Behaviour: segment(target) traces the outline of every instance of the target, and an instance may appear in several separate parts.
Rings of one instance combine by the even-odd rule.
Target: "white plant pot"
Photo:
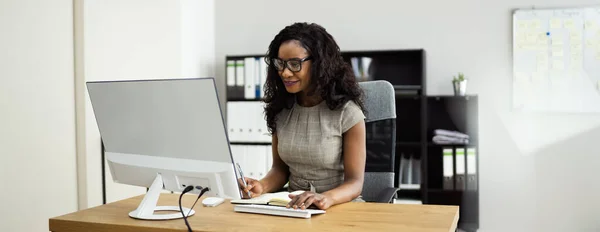
[[[467,84],[467,80],[462,81],[458,82],[453,82],[454,92],[455,95],[460,96],[465,96],[466,94]]]

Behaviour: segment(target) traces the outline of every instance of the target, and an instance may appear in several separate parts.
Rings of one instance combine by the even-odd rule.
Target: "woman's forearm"
[[[260,180],[260,181],[263,186],[264,193],[265,192],[273,192],[278,191],[283,188],[283,186],[287,183],[289,174],[288,171],[281,167],[273,167],[267,174],[264,178]]]
[[[346,179],[344,183],[337,187],[328,191],[322,194],[326,196],[333,200],[333,205],[349,202],[359,197],[362,191],[363,181],[358,179]]]

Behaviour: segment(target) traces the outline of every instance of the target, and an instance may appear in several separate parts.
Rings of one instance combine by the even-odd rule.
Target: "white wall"
[[[80,197],[85,200],[83,208],[91,207],[102,204],[101,159],[100,137],[91,105],[84,81],[139,79],[158,79],[184,77],[201,77],[214,76],[214,0],[130,0],[126,1],[116,0],[95,1],[82,0],[77,3],[78,16],[81,23],[78,28],[76,40],[78,45],[77,60],[81,65],[78,69],[78,125],[81,125],[80,136],[85,137],[78,143],[87,148],[80,150],[79,156],[87,161],[80,164],[80,175],[87,177],[81,181]],[[107,182],[106,191],[107,203],[145,193],[145,188],[114,183],[106,165],[106,174]]]
[[[41,0],[6,0],[0,2],[0,91],[0,178],[2,182],[0,186],[0,223],[3,231],[48,231],[48,219],[77,210],[77,198],[74,88],[73,61],[73,15],[72,0],[51,1]]]
[[[284,2],[272,0],[240,1],[221,0],[216,2],[216,54],[218,83],[221,88],[220,97],[224,99],[224,87],[225,55],[250,54],[264,54],[271,40],[285,26],[297,21],[315,22],[325,27],[336,39],[343,50],[368,50],[425,48],[427,58],[427,95],[452,94],[450,78],[458,72],[464,72],[470,80],[468,93],[480,95],[479,109],[480,123],[480,161],[481,231],[591,231],[600,229],[600,224],[592,211],[600,209],[600,202],[593,197],[600,195],[600,182],[594,179],[592,170],[600,166],[600,157],[595,144],[600,136],[600,115],[558,114],[519,114],[511,112],[511,49],[512,11],[517,8],[527,8],[534,5],[538,8],[597,4],[597,0],[575,0],[568,4],[562,0],[490,1],[465,0],[453,1],[404,1],[388,0],[352,1],[335,0],[325,1],[308,0],[300,2]],[[558,191],[549,189],[558,186]]]

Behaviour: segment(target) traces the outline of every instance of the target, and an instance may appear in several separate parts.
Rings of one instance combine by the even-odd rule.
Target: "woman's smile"
[[[285,86],[290,87],[288,86],[292,86],[298,83],[300,81],[298,80],[294,81],[283,81]]]

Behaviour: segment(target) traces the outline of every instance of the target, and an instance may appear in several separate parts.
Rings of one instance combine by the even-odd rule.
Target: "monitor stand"
[[[159,172],[137,209],[129,213],[130,217],[138,219],[151,220],[166,220],[182,218],[183,216],[179,207],[180,206],[157,206],[158,199],[163,188],[163,181],[162,177]],[[184,213],[190,216],[195,214],[195,210],[183,207],[182,208]],[[176,213],[168,214],[154,214],[155,211],[176,211]]]

